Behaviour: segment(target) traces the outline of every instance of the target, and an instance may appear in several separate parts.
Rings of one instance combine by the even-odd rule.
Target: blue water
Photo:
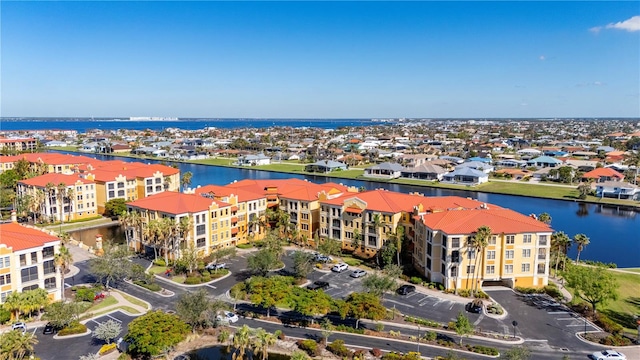
[[[58,119],[48,118],[46,119],[16,120],[0,119],[0,130],[4,131],[23,130],[78,130],[81,134],[93,129],[108,130],[117,130],[121,129],[140,130],[148,129],[158,131],[168,128],[179,128],[187,130],[197,130],[211,127],[227,129],[234,128],[265,128],[278,126],[283,127],[310,127],[326,129],[335,129],[343,127],[379,125],[384,123],[374,122],[370,119],[241,119],[185,119],[174,121],[136,121],[109,119],[74,119],[62,118]]]
[[[384,188],[393,191],[406,193],[418,192],[428,196],[456,196],[469,197],[488,203],[512,209],[526,215],[547,212],[552,216],[552,227],[557,231],[563,231],[571,237],[579,233],[585,233],[592,242],[581,252],[581,258],[606,262],[614,262],[620,267],[640,267],[640,213],[625,211],[593,204],[580,204],[576,202],[481,193],[471,191],[451,190],[344,179],[327,178],[322,176],[310,176],[253,170],[178,163],[181,173],[189,171],[193,174],[191,187],[213,184],[226,185],[236,180],[249,179],[275,179],[298,178],[318,183],[335,182],[357,187],[363,186],[367,189]],[[90,155],[99,159],[111,159],[114,157],[102,155]],[[568,254],[574,259],[576,253],[575,248]],[[120,158],[124,161],[141,161],[136,159]]]

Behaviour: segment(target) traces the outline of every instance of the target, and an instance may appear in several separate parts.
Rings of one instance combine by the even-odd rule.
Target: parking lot
[[[42,360],[61,360],[76,359],[82,355],[86,355],[90,353],[97,353],[100,348],[104,343],[103,341],[93,338],[90,334],[78,337],[62,339],[54,339],[53,335],[42,335],[43,326],[35,328],[29,328],[28,331],[34,331],[39,342],[34,346],[35,351]],[[122,332],[118,337],[125,336],[128,324],[135,318],[128,316],[121,312],[115,312],[110,314],[101,316],[92,320],[89,320],[86,324],[89,329],[93,331],[100,323],[112,320],[122,323]]]
[[[417,291],[406,295],[390,294],[385,294],[383,303],[387,307],[396,309],[403,314],[437,321],[445,324],[451,321],[455,321],[456,316],[460,311],[464,312],[464,304],[424,294]],[[466,314],[469,318],[471,322],[475,322],[482,315],[468,312]]]
[[[353,292],[363,292],[362,281],[363,277],[357,278],[349,277],[355,268],[349,268],[349,269],[340,273],[334,272],[327,273],[318,271],[314,271],[309,277],[312,282],[319,280],[329,282],[329,289],[325,290],[327,294],[334,298],[346,299],[349,294]]]

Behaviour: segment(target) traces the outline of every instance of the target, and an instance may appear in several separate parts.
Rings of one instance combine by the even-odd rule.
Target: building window
[[[515,242],[515,236],[513,235],[507,235],[506,238],[506,244],[514,244]]]
[[[491,245],[496,245],[497,237],[498,236],[491,236],[489,239],[488,244]]]
[[[6,257],[0,257],[0,268],[10,267],[10,257],[8,256],[4,256]]]
[[[108,185],[108,189],[111,190],[115,189],[115,187],[113,183],[109,183]]]
[[[147,185],[151,185],[153,184],[153,180],[151,179],[146,179],[146,183]]]
[[[487,251],[487,259],[490,260],[494,260],[495,258],[495,253],[497,252],[493,251]]]
[[[42,251],[42,254],[43,258],[53,257],[54,255],[54,247],[52,246],[48,246],[50,247],[44,247]]]
[[[207,226],[203,224],[201,225],[197,225],[196,230],[196,234],[197,236],[204,235],[206,233],[206,229],[205,226]]]
[[[539,238],[539,245],[542,246],[546,246],[547,244],[547,235],[540,235]]]
[[[44,285],[45,289],[54,289],[57,287],[56,284],[56,278],[54,277],[49,277],[51,278],[46,278],[44,281]]]
[[[486,268],[486,273],[489,274],[495,274],[495,266],[493,265],[487,265]]]
[[[43,263],[43,268],[45,276],[47,274],[54,273],[55,271],[55,265],[53,260],[48,260]]]
[[[153,192],[153,186],[147,186],[146,189],[147,193],[149,193]]]
[[[432,254],[432,245],[433,244],[429,243],[427,245],[427,255],[431,256]]]
[[[118,189],[123,189],[125,186],[124,182],[118,182],[117,185]]]
[[[441,264],[441,273],[446,276],[446,268],[445,264]]]
[[[23,292],[29,291],[32,290],[39,288],[38,284],[33,284],[35,285],[28,286],[23,288],[22,291]]]
[[[118,197],[124,197],[125,195],[125,191],[123,190],[118,190]]]
[[[217,242],[218,238],[218,234],[213,234],[212,237],[212,242]]]
[[[113,191],[109,191],[108,193],[108,197],[111,198],[115,197],[115,192]]]
[[[471,274],[475,273],[475,265],[468,265],[467,268],[467,274]]]
[[[426,266],[428,270],[431,270],[431,258],[427,258],[426,262]]]
[[[26,254],[21,254],[19,257],[20,262],[20,266],[26,266]]]
[[[458,275],[458,268],[457,266],[453,266],[451,269],[451,276],[453,277],[457,277]]]
[[[11,274],[8,274],[4,275],[0,275],[0,285],[4,285],[11,284]]]
[[[376,238],[375,236],[368,236],[368,246],[370,246],[377,247],[377,243]]]
[[[530,264],[528,263],[524,263],[526,264],[522,264],[521,271],[521,272],[526,273],[530,272]]]
[[[8,291],[0,293],[0,302],[4,303],[8,295],[12,293],[12,291]]]
[[[32,266],[34,267],[24,268],[26,269],[21,269],[21,280],[23,283],[35,280],[39,279],[38,278],[38,270],[36,266]]]
[[[537,273],[540,274],[545,274],[546,266],[546,264],[542,263],[544,264],[538,264],[537,269]]]
[[[309,218],[309,214],[305,213],[303,213],[301,214],[302,220],[308,220]]]
[[[523,249],[522,252],[522,257],[525,258],[529,258],[531,255],[531,249]]]
[[[156,186],[155,189],[156,192],[158,192],[162,191],[162,186]]]
[[[514,257],[514,250],[509,250],[505,251],[505,259],[513,259]]]
[[[161,178],[155,178],[155,183],[157,184],[161,184],[162,180]]]
[[[206,245],[206,239],[204,238],[200,238],[196,240],[197,244],[197,247],[202,248],[200,247],[205,247]]]
[[[505,273],[508,274],[512,274],[513,272],[513,265],[509,264],[510,265],[505,265]]]
[[[301,224],[301,229],[304,231],[308,231],[309,229],[309,225],[307,224]]]
[[[467,251],[467,255],[470,260],[476,259],[475,258],[475,251],[474,249],[470,249]]]
[[[524,235],[523,236],[523,243],[528,244],[532,242],[532,235],[530,234],[526,234]]]
[[[452,247],[455,248],[459,248],[460,246],[460,238],[456,237],[454,238],[452,238]]]

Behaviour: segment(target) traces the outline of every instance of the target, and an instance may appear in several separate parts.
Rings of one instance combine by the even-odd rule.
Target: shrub
[[[372,348],[371,353],[374,357],[378,357],[382,356],[382,351],[378,348]]]
[[[361,349],[354,351],[353,355],[353,359],[359,359],[364,360],[366,355],[366,351]]]
[[[99,355],[104,355],[113,351],[116,349],[116,344],[114,343],[110,343],[112,344],[106,344],[101,347],[99,351]]]
[[[164,259],[160,258],[157,259],[153,261],[153,263],[156,266],[163,267],[167,265]]]
[[[472,353],[473,352],[487,355],[496,356],[500,353],[499,352],[496,348],[479,345],[476,345],[471,348]]]
[[[357,329],[350,326],[344,325],[345,324],[335,325],[335,330],[345,332],[359,334],[364,334],[365,330],[366,329],[361,329],[359,328]]]
[[[229,271],[228,269],[220,269],[214,272],[213,271],[209,274],[212,279],[216,279],[226,275],[230,272]]]
[[[286,338],[285,333],[280,330],[276,330],[274,334],[279,340],[283,340],[283,342]]]
[[[211,276],[209,274],[205,273],[201,278],[201,282],[205,283],[211,281]]]
[[[426,319],[413,317],[409,316],[407,316],[403,319],[407,322],[409,322],[417,324],[435,328],[440,328],[441,324],[435,321],[430,320]]]
[[[248,244],[240,244],[236,245],[237,248],[242,249],[250,249],[254,247],[252,246],[254,245],[246,243]]]
[[[425,340],[431,341],[435,341],[437,338],[437,333],[433,331],[427,331],[423,336]]]
[[[555,284],[551,284],[544,287],[544,292],[550,296],[556,299],[562,299],[565,297],[564,296],[560,290],[559,290]]]
[[[5,309],[1,307],[0,308],[0,324],[3,324],[9,321],[11,317],[11,313]]]
[[[162,289],[161,286],[155,283],[149,283],[141,280],[138,280],[134,281],[134,285],[135,284],[142,287],[155,292],[159,291]]]
[[[95,298],[96,292],[94,289],[90,288],[79,288],[76,290],[75,301],[81,302],[79,301],[84,301],[93,302],[94,298]]]
[[[346,347],[343,340],[338,339],[338,340],[333,341],[330,345],[327,346],[327,349],[334,354],[341,358],[347,357],[348,358],[352,356],[352,352],[348,349]]]
[[[475,293],[475,298],[484,299],[488,299],[489,297],[486,293],[481,290],[480,290]]]
[[[398,353],[393,352],[389,352],[389,353],[384,354],[381,359],[384,360],[400,360],[402,359],[402,355]]]
[[[76,321],[77,322],[72,322],[69,326],[62,329],[58,332],[58,336],[62,336],[78,334],[82,334],[87,332],[87,327],[83,324],[80,323]]]
[[[299,348],[304,351],[311,356],[314,356],[319,355],[320,351],[316,341],[309,339],[305,339],[307,340],[299,340],[296,342]]]
[[[626,346],[631,345],[631,341],[627,338],[618,334],[614,334],[616,335],[610,335],[600,340],[600,343],[604,345],[615,346]]]
[[[390,330],[389,333],[390,336],[395,337],[399,337],[401,336],[401,332],[400,331],[396,331]]]
[[[184,284],[189,285],[201,284],[201,278],[199,277],[194,276],[190,276],[185,279]]]
[[[469,297],[471,294],[471,290],[467,289],[461,289],[458,291],[458,295],[462,297]]]
[[[376,323],[376,331],[381,332],[384,330],[384,324],[380,323]]]
[[[444,293],[449,294],[454,294],[455,292],[455,290],[453,289],[448,289],[444,290]]]
[[[413,284],[420,284],[422,283],[422,279],[419,277],[418,277],[415,276],[410,278],[410,282]]]
[[[600,313],[599,312],[596,316],[596,321],[601,328],[606,332],[610,333],[615,336],[616,335],[621,335],[623,331],[623,327],[610,319],[605,315]]]
[[[352,266],[360,266],[362,263],[362,261],[358,259],[350,258],[343,258],[343,260],[347,265]]]

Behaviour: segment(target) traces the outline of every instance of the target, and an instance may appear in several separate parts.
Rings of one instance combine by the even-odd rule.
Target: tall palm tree
[[[230,332],[226,329],[221,329],[219,333],[217,339],[218,342],[224,345],[228,346],[228,342],[230,338]]]
[[[176,258],[180,255],[177,252],[179,249],[186,248],[187,244],[191,243],[191,237],[190,237],[194,224],[193,218],[190,216],[185,216],[187,217],[182,217],[177,225],[179,235],[178,244],[173,244],[174,255]]]
[[[49,204],[49,211],[50,213],[49,215],[52,219],[53,215],[53,208],[54,204],[53,199],[55,199],[55,191],[56,185],[50,182],[45,185],[45,190],[46,194],[45,195],[47,199],[47,203]]]
[[[125,234],[125,238],[127,249],[130,249],[131,236],[130,235],[130,229],[132,226],[132,213],[130,213],[125,210],[117,216],[120,224],[124,229]]]
[[[483,225],[477,229],[472,241],[473,246],[476,251],[476,255],[474,269],[472,289],[474,295],[478,287],[477,282],[477,278],[476,274],[482,274],[482,269],[481,269],[484,265],[484,251],[488,245],[488,241],[491,236],[492,232],[491,228],[485,225]],[[480,259],[480,266],[476,265]]]
[[[75,202],[75,191],[73,187],[69,187],[71,188],[67,188],[65,197],[68,203],[68,212],[67,221],[71,221],[71,215],[73,211]]]
[[[181,185],[183,189],[183,192],[188,188],[192,181],[192,178],[193,174],[189,171],[188,171],[184,173],[181,179]]]
[[[233,360],[240,360],[244,359],[244,355],[246,351],[249,347],[251,343],[251,329],[247,325],[243,325],[241,328],[237,329],[233,337],[233,346],[235,350],[232,357]]]
[[[544,212],[540,214],[539,214],[537,218],[540,221],[548,225],[551,224],[552,220],[552,218],[549,213]]]
[[[65,245],[61,245],[58,253],[54,255],[54,263],[59,270],[61,274],[62,281],[61,288],[61,299],[65,300],[64,299],[64,293],[65,273],[73,261],[73,257],[69,250]]]
[[[578,265],[581,252],[590,242],[590,239],[584,234],[577,234],[576,236],[575,234],[573,241],[576,244],[577,248],[577,252],[576,265],[577,263]]]
[[[56,187],[56,198],[58,202],[59,206],[59,213],[60,215],[59,220],[63,225],[64,221],[64,215],[63,217],[64,209],[64,202],[66,191],[66,184],[65,184],[61,182]]]
[[[22,293],[18,292],[12,292],[5,298],[5,302],[2,304],[3,308],[11,313],[11,320],[19,320],[22,307],[23,297]]]
[[[555,271],[557,277],[557,275],[559,262],[562,255],[566,256],[566,252],[568,247],[571,243],[571,239],[564,232],[560,231],[561,232],[556,232],[551,235],[551,245],[552,249],[556,252],[556,256]]]
[[[373,215],[372,221],[370,224],[373,228],[376,238],[376,247],[377,249],[378,245],[382,245],[382,238],[379,231],[383,226],[382,219],[381,215],[378,213]],[[376,257],[376,262],[379,267],[379,265],[380,251],[378,251]]]
[[[34,347],[38,342],[37,338],[32,332],[8,331],[1,335],[2,341],[0,344],[0,359],[12,360],[27,359],[34,351]]]
[[[253,343],[253,349],[256,354],[261,352],[262,356],[262,360],[267,360],[268,354],[269,346],[273,346],[276,342],[277,338],[272,334],[268,332],[261,328],[256,330],[255,339]]]
[[[44,205],[46,196],[44,191],[40,189],[36,189],[34,193],[33,201],[30,205],[30,210],[33,214],[33,219],[34,225],[36,222],[36,218],[41,218],[43,212],[45,207]]]

